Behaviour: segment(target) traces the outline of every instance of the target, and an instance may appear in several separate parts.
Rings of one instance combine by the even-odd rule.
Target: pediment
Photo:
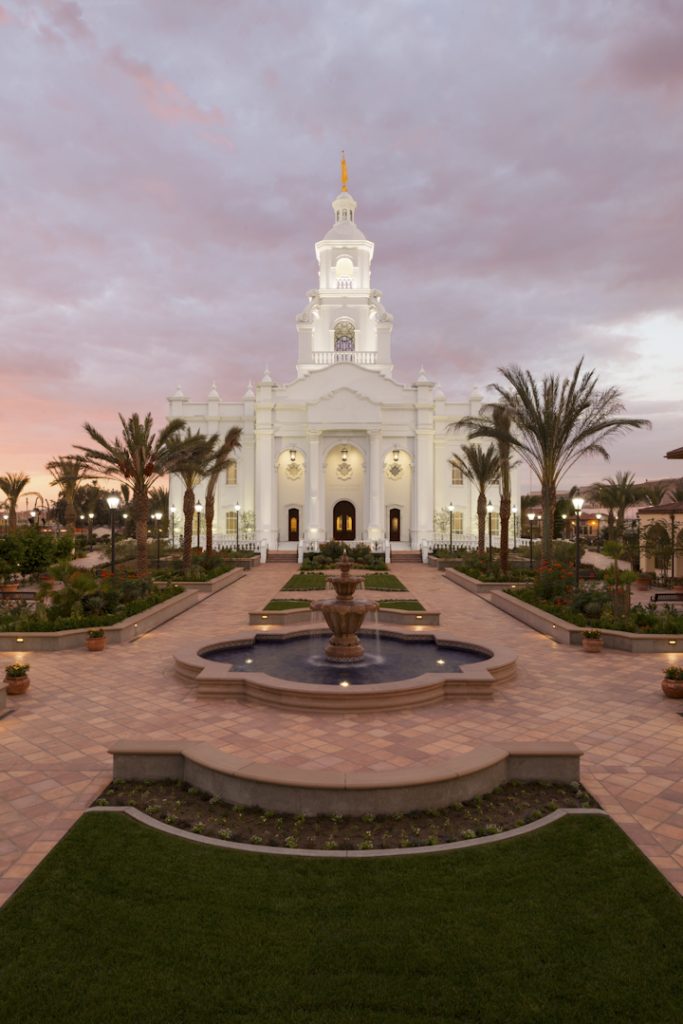
[[[314,404],[344,388],[375,403],[384,405],[403,404],[414,401],[413,388],[398,383],[373,370],[354,364],[335,364],[311,373],[307,376],[279,388],[278,401],[309,404]]]
[[[361,427],[375,424],[379,427],[382,419],[381,404],[348,387],[341,387],[319,398],[316,402],[309,403],[308,414],[308,424],[316,424],[325,427],[343,426],[347,428],[354,425]]]

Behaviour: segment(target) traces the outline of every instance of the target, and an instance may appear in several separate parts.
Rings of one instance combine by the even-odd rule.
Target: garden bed
[[[310,816],[288,814],[230,804],[186,784],[170,780],[143,782],[115,780],[92,806],[133,806],[154,818],[189,832],[242,843],[299,849],[351,850],[390,849],[435,845],[497,834],[537,820],[559,808],[594,808],[599,806],[580,785],[564,785],[556,783],[508,782],[487,795],[445,808],[387,815],[366,814],[361,817],[316,815]]]

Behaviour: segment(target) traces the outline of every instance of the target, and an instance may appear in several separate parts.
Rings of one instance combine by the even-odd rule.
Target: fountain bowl
[[[455,671],[447,669],[424,672],[413,677],[355,686],[329,685],[306,682],[269,673],[233,668],[231,664],[207,660],[206,655],[222,649],[243,648],[255,642],[255,636],[267,634],[270,642],[285,644],[290,638],[329,637],[329,633],[319,628],[291,627],[274,632],[267,625],[261,633],[252,631],[220,639],[211,639],[176,652],[174,659],[176,676],[193,684],[198,697],[245,699],[254,703],[294,710],[308,710],[338,712],[374,711],[422,706],[453,698],[493,698],[496,687],[514,678],[516,671],[516,653],[509,648],[462,641],[441,631],[406,634],[404,629],[381,628],[378,632],[381,637],[391,637],[409,643],[430,640],[445,647],[454,647],[481,655],[481,660]]]

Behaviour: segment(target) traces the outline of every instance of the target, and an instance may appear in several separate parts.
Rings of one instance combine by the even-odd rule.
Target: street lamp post
[[[516,505],[512,505],[511,511],[513,516],[513,551],[517,550],[516,549],[517,543],[517,519],[518,509]]]
[[[171,546],[173,550],[175,546],[174,539],[174,528],[176,507],[172,504],[169,509],[171,521]]]
[[[156,565],[157,571],[160,567],[160,523],[163,516],[162,512],[158,511],[152,514],[156,522],[156,538],[157,542],[156,561]]]
[[[235,504],[236,522],[236,555],[239,551],[239,520],[240,506],[239,502]]]
[[[672,581],[675,577],[675,563],[676,541],[675,527],[676,521],[675,513],[670,513],[671,525],[671,542],[672,546],[671,559],[671,575]]]
[[[36,509],[35,508],[29,512],[29,516],[33,527],[37,526],[37,522],[38,522]]]
[[[601,545],[601,534],[602,518],[603,518],[601,513],[596,513],[595,517],[597,522],[597,550],[600,551]]]
[[[200,537],[201,523],[201,514],[203,510],[203,505],[199,502],[197,502],[194,507],[197,514],[197,547],[201,549],[201,541]]]
[[[452,552],[453,532],[453,520],[454,506],[452,502],[448,504],[449,520],[449,552],[453,553]]]
[[[111,571],[113,576],[115,572],[115,512],[120,503],[120,499],[118,495],[111,493],[106,497],[106,502],[110,510],[111,553]]]
[[[486,507],[486,509],[488,516],[488,537],[489,545],[488,543],[489,555],[489,568],[492,569],[493,562],[492,547],[492,516],[494,509],[493,503],[489,502]]]
[[[575,556],[575,587],[578,591],[579,585],[580,553],[580,522],[581,510],[584,504],[584,499],[579,496],[572,497],[572,504],[575,511],[575,539],[576,543]]]
[[[529,543],[529,566],[533,571],[533,524],[536,517],[535,513],[529,512],[527,516],[529,523],[529,532],[530,536]]]
[[[93,548],[93,522],[95,515],[92,511],[88,515],[88,536],[89,548],[91,552]]]

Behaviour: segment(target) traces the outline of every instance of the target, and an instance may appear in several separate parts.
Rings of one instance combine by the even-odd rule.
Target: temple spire
[[[348,192],[348,173],[347,164],[344,151],[342,149],[341,154],[341,192]]]

